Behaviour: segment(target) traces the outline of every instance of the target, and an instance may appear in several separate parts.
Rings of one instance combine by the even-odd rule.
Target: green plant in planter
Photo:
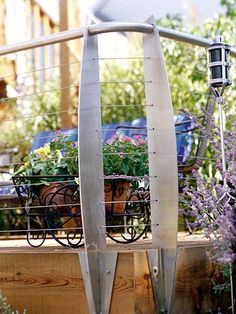
[[[78,144],[73,142],[61,132],[57,130],[56,138],[49,143],[45,144],[42,148],[39,148],[30,153],[24,160],[24,164],[22,165],[15,171],[14,176],[19,176],[26,177],[35,176],[26,180],[25,183],[33,183],[36,185],[47,184],[51,181],[57,181],[57,178],[50,178],[46,180],[43,176],[78,175]]]
[[[15,171],[14,176],[20,176],[25,177],[34,176],[23,181],[26,184],[30,184],[34,183],[35,186],[45,184],[49,184],[49,182],[58,180],[55,178],[50,178],[46,180],[43,176],[63,176],[78,175],[78,145],[72,141],[60,131],[57,131],[55,139],[41,148],[35,150],[26,157],[23,164]],[[115,136],[103,146],[103,154],[104,176],[110,176],[110,181],[118,176],[122,179],[125,179],[137,181],[138,177],[148,175],[148,163],[147,142],[143,137],[139,136],[132,138],[125,136]]]
[[[111,175],[120,175],[137,177],[144,176],[148,174],[148,162],[147,143],[145,139],[141,136],[137,136],[133,138],[126,136],[121,137],[115,136],[104,145],[103,151],[104,159],[104,174],[108,176]]]
[[[27,186],[29,190],[27,191],[29,204],[33,204],[35,196],[38,196],[43,204],[47,204],[47,199],[51,199],[51,194],[56,192],[59,188],[62,193],[62,187],[64,183],[58,181],[77,180],[70,176],[78,176],[78,145],[65,136],[62,132],[58,131],[54,140],[40,148],[33,151],[25,158],[24,163],[14,174],[15,177],[21,177],[17,184],[21,186]],[[105,180],[104,188],[106,205],[106,210],[116,213],[122,213],[125,208],[126,200],[128,199],[132,189],[136,189],[139,184],[140,178],[148,174],[148,163],[147,142],[143,137],[139,136],[132,138],[125,136],[115,136],[103,146],[103,160]]]
[[[78,175],[78,145],[72,141],[60,131],[57,131],[56,138],[41,148],[39,148],[30,153],[24,160],[24,164],[15,171],[14,176],[45,176],[68,175]],[[105,144],[103,148],[103,154],[104,174],[107,176],[115,176],[120,175],[134,177],[145,176],[148,172],[148,165],[147,142],[142,136],[137,136],[133,139],[127,136],[119,137],[120,136],[115,136]],[[42,184],[47,183],[43,180],[39,182],[38,177],[30,179],[32,181],[37,181]]]
[[[103,146],[103,157],[104,173],[107,179],[105,181],[105,192],[106,210],[111,211],[114,213],[119,214],[123,213],[125,208],[125,201],[128,199],[132,189],[137,189],[141,178],[146,176],[148,173],[148,149],[146,140],[141,136],[137,136],[133,138],[126,136],[118,136],[116,135]],[[131,181],[132,183],[132,188],[130,186]]]

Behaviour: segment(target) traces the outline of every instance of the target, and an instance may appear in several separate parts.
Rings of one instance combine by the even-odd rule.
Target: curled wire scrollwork
[[[142,237],[147,237],[147,233],[150,223],[150,195],[149,191],[143,188],[131,192],[126,200],[125,206],[123,212],[115,213],[113,210],[106,212],[107,236],[114,241],[122,244],[135,242]],[[113,191],[114,195],[117,195],[117,191]]]
[[[51,189],[48,189],[47,200],[45,200],[47,207],[47,213],[45,218],[46,224],[53,238],[60,244],[66,247],[79,248],[83,243],[83,235],[81,217],[80,203],[79,186],[76,184],[59,183],[61,184],[56,184],[56,188],[52,187]]]
[[[44,184],[40,185],[29,184],[34,181],[34,177],[27,176],[14,176],[13,180],[15,188],[28,221],[27,240],[30,245],[34,247],[38,247],[41,246],[49,235],[60,244],[66,247],[71,247],[76,248],[82,245],[83,236],[81,218],[80,204],[79,187],[74,180],[76,177],[70,177],[68,178],[63,176],[51,177],[41,177],[44,181],[48,181],[47,185]]]
[[[40,231],[39,229],[37,230],[30,229],[32,230],[28,231],[27,232],[27,242],[33,247],[38,247],[42,246],[46,239],[46,232],[44,230]]]
[[[79,186],[76,181],[71,178],[60,177],[58,181],[52,181],[51,177],[46,185],[36,186],[28,184],[30,177],[14,177],[13,180],[23,208],[28,219],[28,224],[27,239],[29,244],[34,247],[40,247],[45,241],[47,236],[51,236],[56,242],[65,247],[77,248],[84,245],[80,200],[80,195]],[[134,189],[132,183],[122,180],[120,181],[110,181],[105,184],[105,195],[106,227],[107,236],[114,241],[118,243],[130,243],[146,236],[150,225],[150,194],[148,188]],[[47,181],[47,176],[43,178]]]

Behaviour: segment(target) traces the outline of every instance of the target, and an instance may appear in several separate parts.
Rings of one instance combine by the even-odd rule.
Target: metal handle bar
[[[8,45],[0,48],[0,56],[21,51],[58,43],[66,41],[75,39],[82,38],[84,33],[84,28],[78,28],[80,29],[75,29],[51,34],[38,37],[24,42]],[[117,22],[108,22],[104,23],[96,24],[88,26],[89,34],[92,35],[100,34],[110,32],[134,32],[149,33],[149,34],[153,32],[153,25],[146,23]],[[172,39],[191,44],[203,47],[209,47],[212,43],[210,40],[190,34],[166,28],[162,27],[158,27],[158,30],[161,37]],[[236,58],[236,48],[232,46],[231,51],[231,56]]]

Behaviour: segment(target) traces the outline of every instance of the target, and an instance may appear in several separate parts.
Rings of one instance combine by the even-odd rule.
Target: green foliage
[[[12,310],[10,305],[7,302],[7,298],[3,296],[2,292],[1,291],[0,289],[0,314],[20,314],[20,312],[18,310],[14,311]],[[22,314],[26,314],[26,310],[23,310]]]
[[[15,120],[8,120],[2,123],[0,127],[0,143],[6,143],[5,147],[15,147],[18,152],[17,160],[19,157],[24,156],[28,153],[34,135],[38,132],[48,130],[55,130],[60,128],[60,92],[58,88],[58,80],[55,80],[49,84],[44,86],[44,88],[39,88],[28,87],[24,94],[29,96],[20,97],[17,103],[14,99],[11,102],[15,112]],[[51,92],[44,92],[49,90]]]
[[[206,53],[205,49],[186,44],[176,42],[172,40],[162,39],[162,45],[170,82],[172,99],[175,112],[183,108],[188,110],[196,116],[202,115],[202,108],[206,108],[208,90],[207,77],[207,72]],[[211,20],[207,21],[201,28],[193,28],[190,32],[196,35],[213,40],[218,34],[222,35],[225,43],[235,46],[236,42],[235,37],[236,24],[236,19],[220,15]],[[236,78],[234,58],[230,58],[233,65],[231,69],[231,75],[233,83],[225,93],[226,104],[225,109],[227,113],[226,124],[227,129],[232,130],[232,123],[236,117],[235,107],[236,99],[236,87],[234,83]],[[205,158],[201,172],[211,177],[215,175],[215,170],[212,166],[211,158],[214,158],[214,152],[209,144],[205,154]],[[171,27],[171,24],[175,25],[175,29],[184,30],[180,20],[170,21],[163,20],[158,22],[160,26]],[[215,114],[215,118],[218,119],[218,109],[216,105]]]
[[[37,186],[43,184],[48,184],[49,181],[55,181],[55,178],[48,179],[44,176],[69,175],[78,175],[78,145],[70,140],[60,132],[58,131],[55,139],[48,144],[45,144],[44,147],[37,149],[30,153],[25,159],[24,163],[13,175],[25,177],[24,182],[26,184],[34,184],[37,191]],[[143,176],[148,174],[148,165],[147,142],[141,137],[137,137],[133,139],[126,136],[122,137],[116,136],[103,146],[103,151],[104,157],[103,161],[104,165],[104,174],[108,176],[126,175],[127,176]],[[26,178],[28,176],[36,176],[32,178]]]
[[[103,151],[104,157],[104,173],[106,176],[113,175],[139,176],[143,176],[148,174],[148,165],[147,142],[141,137],[137,137],[133,139],[126,136],[122,137],[117,136],[104,145]]]
[[[28,130],[34,134],[41,131],[50,130],[55,130],[59,129],[61,125],[60,112],[60,97],[59,80],[55,79],[53,81],[44,86],[42,93],[37,90],[35,96],[32,100],[31,105],[31,111],[29,115],[36,117],[33,122],[31,121],[30,125],[27,125]]]
[[[176,14],[170,15],[172,14],[167,14],[165,18],[158,19],[157,21],[157,25],[171,29],[178,29],[180,31],[184,31],[185,29],[182,15],[180,14]]]
[[[15,210],[2,210],[0,213],[0,228],[2,231],[5,230],[7,235],[9,229],[10,230],[25,230],[27,223],[27,219],[24,214],[24,210],[20,208],[19,208]],[[2,209],[5,208],[14,207],[17,205],[14,203],[9,202],[11,201],[6,200],[5,204],[1,204]]]
[[[201,107],[205,108],[207,101],[208,90],[207,77],[207,58],[205,49],[172,40],[161,38],[161,42],[171,88],[171,94],[175,113],[184,108],[198,115],[201,114]],[[105,60],[102,66],[102,70],[101,81],[108,82],[114,81],[114,83],[104,83],[101,87],[101,91],[102,103],[105,107],[103,111],[103,119],[104,123],[116,122],[125,120],[129,121],[145,115],[145,111],[143,107],[133,107],[132,104],[145,104],[144,84],[137,83],[135,82],[144,80],[143,71],[143,58],[136,58],[125,62],[125,60],[118,61],[110,60]],[[208,21],[200,28],[193,28],[188,32],[213,40],[217,34],[222,35],[225,42],[235,46],[235,38],[236,20],[229,17],[219,16],[213,19]],[[178,15],[172,16],[168,15],[166,19],[157,20],[157,26],[167,27],[175,30],[186,31],[182,18]],[[129,52],[134,56],[142,56],[141,42],[137,40],[137,35],[133,35],[134,46],[133,51]],[[227,101],[231,110],[236,99],[235,85],[230,89],[234,91],[228,95]],[[231,71],[233,81],[235,78],[235,72],[233,67]],[[106,105],[119,105],[116,107],[106,107]],[[121,83],[116,83],[120,81],[127,82],[127,84]]]
[[[46,144],[41,148],[39,148],[28,154],[25,160],[23,165],[15,172],[14,176],[44,176],[67,175],[76,175],[78,172],[78,146],[67,137],[63,135],[64,134],[57,130],[56,138],[49,143],[50,144]],[[43,183],[47,184],[47,180],[46,182],[45,179],[41,179],[35,178],[34,180],[30,179],[29,183]]]
[[[134,46],[129,53],[135,58],[127,60],[105,60],[102,65],[101,70],[101,101],[104,108],[102,112],[103,123],[107,123],[123,121],[129,121],[145,116],[145,106],[134,106],[132,105],[145,104],[144,77],[143,69],[144,63],[142,52],[140,37],[133,35],[132,39]],[[162,48],[166,63],[171,89],[172,99],[175,113],[183,107],[199,115],[202,106],[205,107],[207,101],[208,85],[207,87],[206,54],[205,49],[201,49],[168,39],[161,39]],[[180,30],[184,30],[182,18],[178,15],[173,17],[168,16],[168,19],[159,20],[156,25]]]
[[[144,105],[144,84],[143,61],[140,57],[136,59],[131,59],[120,62],[119,60],[115,61],[107,60],[102,64],[101,69],[102,75],[101,82],[102,80],[101,89],[101,102],[103,107],[102,114],[102,120],[104,124],[113,122],[130,121],[137,118],[144,117],[145,107],[140,105]]]
[[[223,264],[220,278],[214,279],[212,280],[213,288],[215,294],[221,294],[225,292],[230,292],[231,290],[230,280],[231,270],[231,265],[229,264]]]
[[[201,108],[206,106],[208,89],[206,78],[206,59],[203,51],[196,47],[190,47],[185,44],[165,39],[166,40],[162,40],[162,46],[167,68],[170,83],[171,93],[174,110],[176,113],[183,108],[188,110],[198,115],[201,113]]]
[[[226,7],[226,12],[227,16],[232,17],[232,18],[236,16],[236,4],[235,0],[221,0],[221,4]]]

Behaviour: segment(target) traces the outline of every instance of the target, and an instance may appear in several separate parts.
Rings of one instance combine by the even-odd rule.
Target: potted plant
[[[131,188],[136,189],[141,178],[148,174],[148,162],[147,143],[143,136],[136,136],[133,138],[126,136],[120,136],[116,135],[106,143],[103,148],[103,158],[104,174],[106,178],[105,183],[105,192],[106,210],[112,211],[112,213],[118,214],[123,213],[126,204],[125,202],[128,198],[131,191]]]
[[[17,187],[20,192],[22,191],[28,194],[28,199],[29,205],[33,204],[33,200],[35,196],[39,198],[41,204],[48,205],[52,194],[55,193],[59,188],[63,193],[63,187],[69,180],[74,180],[74,176],[78,175],[78,168],[77,164],[78,148],[76,143],[74,143],[69,139],[64,136],[62,132],[58,131],[57,130],[55,139],[41,148],[39,148],[29,153],[25,159],[23,164],[15,171],[13,178],[20,178],[20,187]],[[58,202],[63,202],[62,197],[62,192],[58,196]]]
[[[61,132],[57,130],[56,137],[50,143],[46,144],[41,148],[35,150],[26,157],[23,164],[14,172],[14,177],[19,177],[23,179],[24,185],[30,186],[30,190],[40,198],[40,202],[47,205],[51,197],[52,193],[56,193],[56,189],[59,188],[63,191],[63,179],[77,182],[78,174],[78,145],[72,141]],[[131,186],[136,189],[139,178],[148,174],[148,165],[147,142],[142,136],[138,136],[131,138],[124,136],[118,136],[116,135],[105,144],[103,148],[103,158],[105,181],[105,192],[106,210],[112,210],[113,213],[122,213],[125,207],[125,203],[131,190]]]

